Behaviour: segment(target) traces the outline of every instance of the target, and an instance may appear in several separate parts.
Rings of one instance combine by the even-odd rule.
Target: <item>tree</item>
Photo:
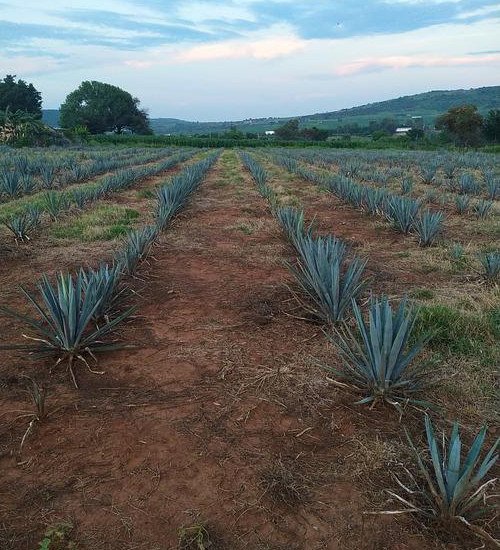
[[[486,137],[489,141],[500,142],[500,109],[491,109],[488,113],[484,121],[483,130]]]
[[[126,128],[140,134],[151,134],[147,112],[139,107],[139,100],[127,92],[116,86],[96,81],[84,81],[77,89],[69,94],[61,106],[60,123],[65,128],[73,128],[77,126],[85,126],[91,134],[97,134],[109,131],[120,133]]]
[[[288,121],[283,125],[275,129],[275,135],[281,139],[286,140],[293,140],[299,138],[299,122],[296,118]]]
[[[472,105],[461,105],[463,106],[450,108],[446,113],[437,118],[436,123],[436,129],[443,130],[448,133],[458,146],[474,146],[478,145],[481,139],[481,131],[483,123],[483,118],[478,112],[476,106]]]
[[[319,141],[325,141],[328,137],[329,133],[328,130],[320,129],[316,127],[306,128],[301,131],[300,134],[301,137],[306,140]]]
[[[8,111],[12,112],[21,111],[34,115],[39,119],[42,115],[41,107],[42,103],[41,95],[32,84],[28,84],[23,80],[19,79],[16,83],[16,75],[7,75],[2,81],[0,78],[0,111]]]
[[[410,130],[409,130],[407,135],[412,141],[416,141],[421,139],[424,137],[424,133],[423,129],[414,127]]]

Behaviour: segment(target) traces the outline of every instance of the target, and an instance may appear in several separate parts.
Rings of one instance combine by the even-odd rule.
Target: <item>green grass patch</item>
[[[410,292],[410,296],[415,299],[422,300],[428,300],[432,299],[436,296],[435,295],[433,291],[429,289],[422,288],[420,289],[416,289]]]
[[[141,189],[137,191],[137,196],[140,198],[151,199],[155,197],[155,193],[153,190],[149,189]]]
[[[436,304],[424,305],[420,309],[412,336],[412,339],[416,340],[429,331],[436,331],[435,335],[427,346],[431,349],[446,354],[452,354],[464,356],[475,356],[487,361],[492,359],[497,351],[500,334],[500,308],[492,308],[480,313],[467,313],[449,305],[437,303]]]
[[[141,213],[136,210],[124,207],[120,205],[100,204],[93,209],[82,214],[52,225],[51,230],[51,235],[58,239],[67,239],[88,242],[102,240],[111,240],[119,237],[127,233],[136,223],[140,221]]]

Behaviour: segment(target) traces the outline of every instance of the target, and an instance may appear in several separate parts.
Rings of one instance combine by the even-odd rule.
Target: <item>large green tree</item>
[[[20,79],[16,81],[16,75],[7,75],[4,79],[0,79],[0,111],[9,111],[11,112],[22,111],[33,114],[37,118],[41,118],[42,113],[41,109],[42,103],[41,95],[30,82],[30,84]]]
[[[493,142],[500,143],[500,109],[495,109],[489,111],[485,119],[483,128],[485,136],[488,140]]]
[[[296,118],[288,121],[280,127],[276,128],[275,133],[278,138],[285,140],[294,140],[299,139],[299,122]]]
[[[146,134],[151,133],[147,112],[139,107],[139,100],[127,92],[116,86],[96,81],[84,81],[77,89],[69,94],[61,106],[60,115],[61,126],[65,128],[73,128],[79,126],[85,126],[93,134],[103,133],[107,131],[113,131],[120,133],[126,128],[140,134]]]
[[[477,110],[477,107],[473,105],[461,105],[463,106],[450,108],[446,113],[437,118],[436,123],[436,128],[443,130],[450,136],[457,145],[462,146],[477,146],[481,140],[481,134],[483,123],[483,119]]]

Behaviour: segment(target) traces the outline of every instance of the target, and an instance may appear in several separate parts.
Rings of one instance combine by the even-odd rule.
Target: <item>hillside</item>
[[[153,131],[157,134],[199,134],[220,133],[226,131],[233,126],[244,132],[260,133],[274,128],[290,118],[298,118],[304,127],[317,126],[321,128],[334,130],[344,125],[358,124],[360,126],[367,126],[371,120],[377,121],[387,117],[396,119],[402,124],[412,116],[422,116],[426,125],[432,125],[436,117],[451,107],[466,104],[475,104],[481,113],[485,113],[491,109],[500,108],[500,86],[492,86],[465,90],[451,90],[433,91],[417,94],[335,111],[284,118],[263,118],[235,121],[213,122],[194,122],[171,118],[151,118],[151,124]],[[51,125],[58,125],[58,110],[43,110],[44,121]]]

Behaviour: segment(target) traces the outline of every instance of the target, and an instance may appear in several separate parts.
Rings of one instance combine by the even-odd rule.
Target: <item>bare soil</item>
[[[82,363],[77,366],[80,391],[72,390],[67,374],[62,367],[49,376],[50,361],[31,363],[9,352],[2,352],[0,371],[0,548],[7,550],[34,550],[48,525],[64,521],[74,526],[70,536],[80,550],[161,550],[198,547],[179,540],[179,527],[202,525],[209,550],[292,550],[469,548],[452,542],[444,546],[405,516],[368,515],[363,512],[394,507],[382,490],[393,483],[388,472],[393,448],[402,446],[398,418],[389,410],[366,411],[352,404],[355,398],[328,385],[323,370],[312,363],[311,356],[326,361],[336,360],[319,326],[304,320],[286,285],[292,282],[283,260],[293,261],[292,252],[282,240],[276,223],[245,172],[242,183],[219,184],[232,154],[225,152],[185,211],[177,218],[131,284],[139,311],[120,332],[120,338],[138,347],[104,355],[99,362],[104,375],[91,374]],[[19,308],[18,281],[30,280],[43,271],[80,266],[83,260],[97,262],[111,252],[99,245],[56,251],[40,242],[27,258],[12,259],[0,266],[1,302]],[[49,418],[35,425],[20,453],[20,443],[29,421],[18,412],[30,408],[21,373],[27,373],[49,387]],[[332,225],[322,221],[323,229],[334,228],[337,235],[356,220],[335,206]],[[2,339],[21,341],[16,322],[2,317]],[[356,225],[349,237],[363,243],[365,228]]]

